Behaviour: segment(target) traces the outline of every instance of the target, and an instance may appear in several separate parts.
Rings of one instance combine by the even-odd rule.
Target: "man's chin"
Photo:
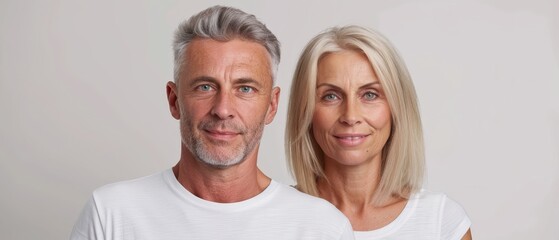
[[[245,161],[243,160],[245,159],[228,159],[224,160],[210,159],[204,159],[198,158],[199,161],[208,166],[213,168],[222,170],[230,168],[238,165]]]
[[[209,143],[206,147],[198,146],[195,154],[197,159],[201,162],[211,167],[218,169],[226,169],[238,165],[242,163],[246,157],[242,153],[242,151],[231,151],[232,147],[215,146],[215,145],[211,148],[207,148],[208,145],[214,145]]]

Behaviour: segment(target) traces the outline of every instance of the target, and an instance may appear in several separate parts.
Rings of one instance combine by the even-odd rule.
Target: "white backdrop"
[[[556,239],[559,234],[559,127],[559,1],[461,0],[418,1],[414,0],[376,1],[244,1],[234,2],[212,1],[33,1],[1,0],[0,9],[0,239],[66,239],[84,203],[95,188],[108,183],[147,175],[171,167],[179,158],[179,124],[169,114],[165,96],[165,83],[172,79],[172,35],[179,22],[199,11],[214,4],[231,5],[257,15],[282,41],[282,60],[279,71],[279,84],[282,89],[279,113],[274,122],[267,127],[260,152],[260,165],[268,175],[284,183],[293,183],[285,165],[283,141],[288,92],[297,57],[306,42],[323,29],[337,25],[356,24],[377,29],[391,39],[406,60],[418,91],[425,130],[428,170],[427,189],[445,192],[464,206],[473,221],[472,230],[475,239]]]

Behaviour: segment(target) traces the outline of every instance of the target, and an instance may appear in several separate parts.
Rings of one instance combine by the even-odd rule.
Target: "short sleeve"
[[[470,227],[471,222],[464,209],[456,202],[446,196],[445,195],[441,209],[442,213],[441,216],[441,240],[457,240],[461,239]]]
[[[72,232],[70,236],[70,240],[104,240],[103,228],[102,225],[94,198],[92,197],[86,204],[81,213],[73,228]]]
[[[340,240],[353,240],[355,239],[353,229],[349,221],[348,220],[344,227],[342,234],[340,238]]]

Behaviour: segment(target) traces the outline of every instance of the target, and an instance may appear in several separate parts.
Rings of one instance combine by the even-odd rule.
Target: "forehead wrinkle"
[[[261,68],[254,65],[243,63],[237,63],[230,66],[228,66],[226,71],[224,71],[224,79],[230,80],[231,84],[251,84],[256,86],[261,87],[265,85],[266,73],[268,72],[263,72]],[[265,81],[257,81],[262,78]]]
[[[217,81],[225,80],[226,81],[235,81],[238,79],[251,79],[262,85],[266,85],[266,81],[270,81],[269,85],[273,85],[273,73],[271,69],[271,60],[269,54],[263,46],[255,43],[254,48],[248,51],[243,50],[235,53],[235,45],[221,46],[225,54],[221,54],[212,48],[212,44],[221,44],[213,40],[205,39],[198,39],[193,41],[184,54],[183,68],[191,78],[196,78],[198,74],[213,78]],[[233,39],[223,43],[240,40],[241,39]],[[205,50],[208,53],[204,54]],[[205,42],[206,44],[200,45]],[[212,64],[207,63],[208,61]]]
[[[327,82],[334,86],[338,86],[339,88],[346,87],[347,89],[356,88],[361,89],[369,87],[376,84],[380,84],[373,67],[367,59],[361,59],[357,64],[352,60],[345,58],[341,64],[339,58],[351,52],[335,52],[333,53],[328,53],[321,58],[318,63],[317,86],[322,85],[318,82]]]
[[[244,62],[234,63],[233,67],[235,68],[246,69],[257,70],[259,71],[251,71],[251,72],[261,76],[256,76],[263,79],[268,79],[273,82],[273,73],[271,67],[271,62],[270,58],[266,55],[265,61],[264,61],[254,54],[252,54],[244,57],[248,58],[248,62]],[[255,64],[253,64],[257,62],[262,63],[264,64],[263,68]],[[257,80],[249,77],[246,79],[251,79],[255,81]]]

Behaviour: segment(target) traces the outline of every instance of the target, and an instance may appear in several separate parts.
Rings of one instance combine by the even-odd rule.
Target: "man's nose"
[[[232,94],[226,91],[219,91],[219,92],[215,97],[212,108],[211,113],[213,115],[223,120],[232,118],[234,117],[235,107],[234,96],[233,98]]]

